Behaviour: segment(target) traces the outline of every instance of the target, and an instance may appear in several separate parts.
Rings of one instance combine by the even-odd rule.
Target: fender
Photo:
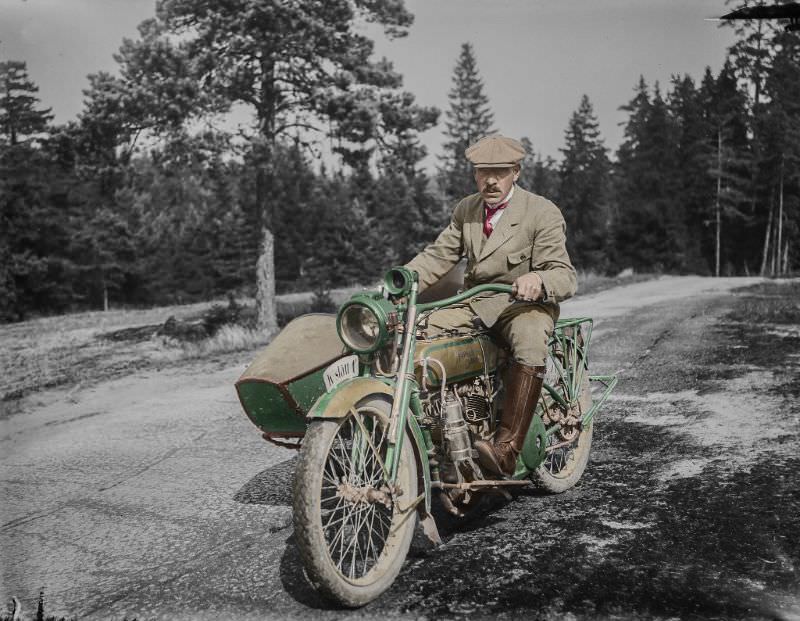
[[[355,403],[370,395],[377,394],[385,395],[391,399],[394,393],[393,384],[373,377],[357,377],[344,382],[329,393],[322,394],[310,409],[307,415],[307,420],[320,419],[339,419],[344,417]],[[407,426],[418,471],[421,475],[418,481],[424,489],[426,514],[431,512],[431,479],[426,447],[423,434],[413,413],[409,412],[407,419]]]

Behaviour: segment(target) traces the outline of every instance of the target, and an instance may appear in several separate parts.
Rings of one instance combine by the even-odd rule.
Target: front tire
[[[413,537],[417,512],[413,505],[417,495],[417,474],[411,439],[405,434],[395,489],[389,489],[381,464],[386,455],[390,404],[385,398],[374,396],[360,401],[346,417],[336,420],[314,420],[309,425],[296,469],[293,492],[293,517],[295,534],[301,558],[309,580],[322,595],[335,602],[348,607],[360,607],[377,598],[391,585],[401,569]]]

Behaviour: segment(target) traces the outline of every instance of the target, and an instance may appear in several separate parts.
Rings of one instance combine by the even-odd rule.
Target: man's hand
[[[517,278],[512,285],[513,290],[513,294],[518,300],[529,301],[535,301],[541,298],[544,292],[542,280],[538,273],[532,272],[523,275]]]

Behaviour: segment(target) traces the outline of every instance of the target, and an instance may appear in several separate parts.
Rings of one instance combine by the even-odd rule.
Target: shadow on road
[[[233,497],[234,500],[243,504],[254,504],[274,506],[291,506],[291,489],[297,456],[296,456],[268,468],[260,472],[246,483],[242,487]]]
[[[346,610],[320,597],[308,581],[305,575],[294,535],[291,535],[287,540],[280,564],[279,574],[283,588],[294,600],[306,607],[319,610]]]

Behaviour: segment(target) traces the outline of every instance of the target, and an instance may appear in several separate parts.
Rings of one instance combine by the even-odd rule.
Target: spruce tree
[[[754,19],[728,22],[737,35],[737,40],[728,50],[728,58],[738,82],[744,87],[747,98],[749,181],[744,191],[747,195],[748,205],[743,208],[743,221],[737,229],[739,235],[732,241],[738,248],[751,248],[753,239],[761,237],[764,241],[760,259],[762,273],[768,272],[767,257],[771,253],[770,244],[775,232],[775,212],[779,209],[778,200],[779,171],[776,167],[768,137],[770,121],[767,117],[769,113],[770,94],[766,92],[766,83],[777,54],[781,47],[782,26],[775,20]],[[740,8],[761,4],[760,0],[727,0],[727,4],[733,4]],[[744,260],[744,268],[749,271],[753,266],[753,256],[747,256]],[[776,0],[781,4],[790,0]],[[752,255],[746,250],[744,255]],[[790,32],[789,37],[797,36]]]
[[[750,137],[746,94],[740,87],[732,65],[728,60],[722,68],[717,78],[709,88],[709,95],[704,97],[707,101],[707,121],[708,127],[705,170],[709,176],[709,186],[712,190],[707,211],[713,234],[713,253],[709,261],[713,274],[720,275],[756,269],[757,249],[751,239],[758,236],[754,228],[757,209],[753,199],[753,142]]]
[[[582,269],[602,271],[606,268],[606,251],[610,212],[609,208],[610,172],[611,167],[592,105],[587,95],[583,95],[578,110],[573,113],[565,134],[566,146],[561,150],[564,157],[560,167],[561,186],[558,201],[567,225],[567,241],[569,253],[575,265]]]
[[[674,125],[657,83],[651,99],[645,80],[641,78],[630,103],[622,108],[630,114],[625,131],[625,139],[619,148],[615,170],[617,212],[614,219],[614,254],[617,267],[632,267],[637,270],[671,271],[688,269],[680,244],[685,232],[682,208],[674,199],[676,157]]]
[[[11,60],[0,62],[0,320],[22,319],[34,312],[64,310],[73,300],[70,278],[72,268],[65,249],[70,239],[69,211],[60,209],[66,202],[65,176],[50,152],[47,137],[51,115],[49,109],[42,109],[37,95],[38,88],[29,77],[25,62]]]
[[[0,62],[0,140],[6,144],[13,147],[26,138],[44,132],[52,118],[51,109],[36,109],[39,102],[37,94],[38,88],[29,78],[27,71],[26,62],[11,60]]]
[[[673,188],[675,204],[682,206],[684,237],[676,242],[684,256],[687,269],[701,273],[709,273],[714,263],[713,255],[714,239],[710,207],[713,203],[713,190],[714,184],[709,172],[709,160],[712,148],[709,138],[714,132],[710,119],[710,100],[703,89],[696,88],[692,78],[686,75],[682,77],[673,76],[670,91],[667,98],[668,111],[673,123],[675,134],[674,146],[676,151]]]
[[[765,148],[762,163],[762,176],[769,181],[773,197],[772,219],[767,223],[770,234],[762,253],[763,272],[772,275],[783,276],[800,266],[798,247],[800,235],[800,43],[795,33],[779,33],[774,40],[776,51],[764,85],[766,102],[759,130]]]
[[[452,202],[475,192],[475,185],[472,172],[472,167],[465,157],[464,152],[467,147],[483,136],[492,133],[493,115],[490,108],[488,96],[484,92],[484,85],[478,71],[477,62],[471,43],[464,43],[454,69],[452,80],[452,87],[448,95],[450,107],[446,112],[446,125],[443,160],[443,164],[438,168],[438,179],[441,190],[448,201]]]
[[[379,175],[375,180],[374,208],[369,211],[376,216],[381,238],[386,240],[387,253],[385,267],[398,263],[405,263],[429,243],[433,241],[450,220],[449,209],[436,199],[431,189],[432,183],[421,163],[427,152],[415,133],[402,133],[396,137],[391,150],[382,158]]]
[[[520,175],[517,184],[527,190],[550,199],[557,197],[560,186],[558,164],[551,156],[544,158],[535,151],[533,144],[528,137],[523,136],[520,141],[525,151],[525,156],[522,161]]]

